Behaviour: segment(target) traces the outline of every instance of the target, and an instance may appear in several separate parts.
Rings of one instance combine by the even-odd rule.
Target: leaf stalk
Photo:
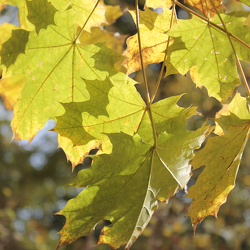
[[[152,98],[150,102],[152,105],[152,103],[154,100],[159,87],[159,85],[160,85],[164,70],[165,66],[165,62],[167,57],[167,53],[169,46],[170,40],[170,36],[168,36],[168,38],[165,54],[164,58],[160,72],[156,85],[156,86],[153,93]],[[175,12],[175,6],[176,6],[174,2],[172,9],[170,25],[170,29],[172,28],[173,24],[174,14],[176,17],[177,20],[177,16]]]
[[[146,93],[146,97],[147,105],[146,109],[147,111],[148,112],[152,127],[154,139],[154,147],[156,147],[157,143],[157,135],[153,119],[153,115],[152,114],[150,97],[147,80],[144,66],[142,53],[141,42],[140,31],[139,12],[139,4],[138,0],[135,0],[136,10],[136,19],[137,33],[139,49],[140,59],[142,71],[144,81],[144,85]]]
[[[100,1],[101,0],[97,0],[97,1],[93,9],[88,17],[85,22],[82,28],[81,29],[81,30],[74,41],[74,44],[76,42],[81,35],[83,31],[89,20],[93,14],[98,5]]]

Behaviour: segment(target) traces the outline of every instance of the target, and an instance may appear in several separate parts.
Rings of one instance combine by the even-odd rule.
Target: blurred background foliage
[[[55,250],[59,242],[59,237],[57,233],[62,227],[65,221],[64,217],[53,215],[57,211],[61,210],[68,200],[76,196],[82,189],[67,185],[74,177],[79,170],[89,167],[91,162],[90,158],[85,159],[84,165],[78,165],[72,174],[70,162],[68,163],[62,150],[57,148],[57,134],[48,130],[55,126],[55,121],[49,121],[44,128],[29,145],[24,140],[20,143],[11,140],[12,134],[10,123],[12,116],[12,112],[5,109],[2,98],[0,101],[0,250]],[[182,190],[166,204],[160,204],[148,226],[131,248],[131,250],[143,249],[148,250],[191,250],[195,249],[206,250],[228,250],[250,249],[250,142],[245,149],[236,182],[236,186],[229,195],[226,204],[222,205],[217,218],[209,216],[198,226],[194,237],[190,219],[186,217],[192,199],[184,198],[186,192]],[[178,104],[183,107],[194,105],[203,116],[195,116],[189,119],[187,129],[195,130],[205,122],[213,124],[208,118],[214,118],[216,113],[222,106],[214,97],[208,97],[205,87],[198,89],[187,74],[186,76],[172,75],[163,79],[155,101],[174,95],[184,94]],[[106,0],[105,3],[109,5],[119,5],[124,14],[112,24],[101,29],[97,28],[92,28],[92,34],[85,34],[83,39],[84,43],[106,39],[107,45],[122,53],[126,47],[125,41],[127,37],[136,33],[136,29],[131,17],[126,9],[134,10],[134,0]],[[107,250],[110,246],[102,245],[94,247],[101,229],[107,223],[103,221],[97,226],[97,230],[89,236],[80,238],[75,242],[60,249],[64,250]],[[0,24],[7,22],[18,25],[18,8],[9,5],[1,7]],[[161,65],[154,64],[147,66],[146,71],[150,90],[153,91]],[[233,0],[223,1],[229,11],[238,10],[248,10],[246,6]],[[193,186],[198,175],[202,172],[202,168],[195,171],[187,187]],[[184,10],[177,8],[178,17],[185,19],[191,17]],[[139,82],[143,82],[141,71],[129,75]],[[248,64],[243,63],[246,76],[250,81],[250,68]],[[143,84],[138,84],[137,87],[143,97],[145,97]],[[114,48],[111,36],[119,40],[119,44]],[[236,91],[246,96],[244,87],[238,87]],[[154,10],[161,14],[161,8]],[[101,34],[102,32],[106,32],[105,39]],[[140,6],[142,10],[144,3],[142,0]]]

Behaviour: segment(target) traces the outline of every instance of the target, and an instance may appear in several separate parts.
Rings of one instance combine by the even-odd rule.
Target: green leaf
[[[114,64],[122,58],[119,54],[105,47],[105,44],[87,45],[82,45],[76,42],[75,43],[77,27],[74,22],[74,14],[72,10],[55,13],[55,22],[57,26],[49,25],[46,30],[40,31],[38,36],[35,31],[30,33],[29,40],[25,49],[25,55],[19,56],[13,67],[8,70],[6,77],[13,74],[25,74],[28,79],[14,107],[14,117],[12,121],[12,127],[16,140],[26,139],[30,141],[49,119],[63,114],[64,110],[62,106],[59,102],[65,103],[74,101],[75,102],[85,101],[89,96],[83,79],[92,80],[104,80],[108,76],[115,79],[118,72],[114,69]],[[18,41],[15,35],[5,45],[6,49],[1,52],[2,57],[9,45],[13,47]],[[10,61],[6,59],[7,54],[2,62],[8,66],[13,63],[17,55]],[[20,42],[20,37],[18,38],[20,50],[16,53],[19,54],[24,51],[24,42]]]
[[[50,3],[46,0],[34,0],[32,1],[26,0],[26,2],[28,10],[28,15],[27,17],[30,22],[35,26],[37,34],[41,29],[45,29],[49,26],[47,25],[55,25],[54,18],[54,16],[57,11],[57,9]]]
[[[219,100],[224,101],[231,95],[235,87],[241,84],[240,80],[237,73],[237,69],[235,63],[235,55],[226,33],[218,29],[206,22],[194,16],[191,20],[180,20],[178,25],[174,26],[168,34],[175,39],[174,45],[170,46],[168,51],[167,70],[166,75],[177,73],[185,74],[191,67],[191,75],[195,83],[199,86],[204,86],[207,88],[209,95],[213,96]],[[236,52],[241,60],[250,61],[250,52],[241,41],[250,44],[250,38],[248,35],[250,31],[250,27],[242,24],[248,15],[246,12],[234,12],[226,14],[221,13],[220,15],[229,32],[239,38],[240,40],[232,39]],[[223,29],[219,16],[215,16],[211,21]]]
[[[90,95],[90,99],[84,102],[63,104],[65,111],[64,115],[57,118],[57,124],[53,131],[59,132],[59,144],[65,152],[68,158],[72,162],[73,167],[79,163],[82,163],[90,150],[94,148],[99,148],[102,152],[111,153],[112,147],[106,134],[104,133],[114,133],[123,132],[132,135],[136,132],[138,128],[146,107],[144,102],[136,90],[132,81],[124,74],[120,74],[119,78],[114,81],[107,79],[103,81],[85,81],[88,91]]]
[[[194,227],[203,220],[206,216],[211,215],[216,217],[220,206],[226,202],[227,195],[235,187],[235,180],[243,151],[250,134],[250,117],[246,103],[246,99],[237,94],[226,110],[230,113],[215,120],[223,130],[223,135],[210,138],[204,148],[197,152],[191,163],[194,169],[196,169],[205,164],[206,167],[198,178],[194,186],[189,189],[188,197],[193,199],[188,215],[190,216]]]
[[[111,221],[112,225],[104,227],[97,244],[104,243],[108,244],[115,249],[122,245],[126,244],[126,249],[129,249],[132,244],[142,232],[148,223],[154,211],[158,205],[157,199],[165,202],[180,189],[184,188],[190,177],[191,166],[187,163],[193,158],[193,150],[199,147],[205,138],[205,135],[209,130],[206,126],[194,132],[185,130],[186,121],[182,120],[182,126],[174,130],[172,134],[165,132],[161,133],[158,138],[159,142],[155,148],[150,144],[144,142],[139,135],[130,136],[123,133],[117,134],[108,134],[114,149],[110,155],[105,154],[98,156],[94,156],[94,161],[92,166],[88,169],[80,171],[71,185],[82,187],[87,187],[75,198],[69,201],[65,207],[58,214],[64,215],[67,219],[64,228],[60,231],[61,239],[58,247],[72,242],[81,236],[90,234],[94,229],[97,223],[104,219]]]

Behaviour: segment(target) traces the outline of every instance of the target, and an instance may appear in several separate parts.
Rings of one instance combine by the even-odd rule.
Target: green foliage
[[[108,7],[101,1],[84,0],[64,1],[33,0],[16,3],[12,1],[2,1],[25,9],[20,14],[21,28],[13,30],[10,38],[2,41],[1,58],[2,76],[1,85],[7,86],[0,93],[4,98],[9,86],[23,87],[20,93],[13,91],[14,101],[14,116],[11,124],[15,139],[31,141],[49,119],[53,119],[58,123],[54,129],[59,135],[58,144],[65,152],[73,167],[82,162],[91,149],[99,149],[91,167],[80,171],[71,185],[85,188],[78,196],[70,200],[58,214],[66,216],[66,224],[60,232],[61,236],[59,247],[72,242],[81,236],[90,234],[101,220],[109,220],[113,225],[103,227],[98,243],[107,243],[114,249],[124,245],[127,250],[144,230],[158,205],[158,200],[165,202],[178,191],[185,188],[191,176],[191,169],[207,165],[187,196],[194,199],[189,212],[194,228],[208,215],[216,216],[219,208],[233,187],[242,154],[249,136],[249,113],[246,99],[238,94],[231,98],[235,88],[243,81],[248,93],[250,93],[239,59],[250,62],[250,49],[249,26],[243,24],[249,13],[240,11],[225,14],[218,11],[223,6],[210,0],[202,16],[178,2],[174,2],[171,10],[168,10],[170,3],[159,3],[163,8],[163,14],[156,14],[145,6],[145,11],[138,11],[138,1],[136,11],[131,13],[137,25],[138,33],[127,41],[126,58],[103,43],[92,43],[90,38],[87,45],[82,35],[107,22],[105,16],[109,17],[118,7]],[[181,96],[170,97],[153,103],[166,65],[166,75],[179,73],[184,75],[189,69],[193,80],[198,87],[205,86],[209,94],[224,104],[223,110],[217,114],[215,127],[202,125],[199,129],[192,131],[186,129],[187,119],[198,114],[195,107],[189,108],[180,108],[177,103]],[[146,97],[145,103],[136,89],[136,82],[120,71],[123,58],[128,73],[142,68]],[[161,61],[163,66],[154,90],[149,91],[145,70],[146,65]],[[178,20],[175,11],[176,4],[194,15],[191,20]],[[214,128],[214,136],[209,137],[206,146],[194,154],[194,150],[199,148]],[[156,7],[157,1],[150,0],[148,6]],[[187,2],[195,7],[199,1]],[[17,78],[20,82],[14,86],[12,82]],[[210,8],[213,18],[209,18]],[[238,75],[236,64],[241,75]],[[9,31],[13,28],[8,26]]]

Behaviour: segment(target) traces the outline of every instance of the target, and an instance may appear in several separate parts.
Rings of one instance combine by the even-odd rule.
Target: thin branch
[[[225,31],[227,35],[230,42],[232,48],[235,55],[236,61],[242,77],[243,81],[248,93],[249,98],[250,96],[250,91],[249,86],[246,79],[243,69],[235,49],[233,43],[231,39],[230,34],[227,30],[226,26],[221,17],[220,14],[217,9],[213,1],[214,0],[210,0],[210,1],[213,6],[213,7],[215,10],[220,20],[223,25]]]
[[[216,28],[220,30],[224,33],[226,33],[226,31],[222,28],[220,27],[216,24],[212,22],[207,18],[195,12],[189,8],[182,4],[177,1],[175,1],[175,4],[182,8],[188,12],[198,17],[204,21],[210,24]],[[228,32],[228,33],[232,38],[240,43],[249,49],[250,49],[250,45],[249,45],[237,37],[232,34]]]
[[[165,62],[167,57],[167,53],[169,46],[170,40],[170,36],[168,36],[168,38],[165,54],[161,69],[156,85],[156,86],[153,93],[152,98],[150,102],[151,103],[153,102],[157,92],[163,75],[165,64]],[[173,25],[173,21],[175,12],[175,4],[174,2],[172,9],[171,19],[170,24],[170,29],[171,29]],[[177,20],[177,16],[175,15],[176,17]]]
[[[98,5],[100,1],[101,0],[98,0],[93,9],[89,15],[82,28],[81,29],[81,30],[74,41],[75,43],[81,35],[83,31],[89,20],[93,14]]]

